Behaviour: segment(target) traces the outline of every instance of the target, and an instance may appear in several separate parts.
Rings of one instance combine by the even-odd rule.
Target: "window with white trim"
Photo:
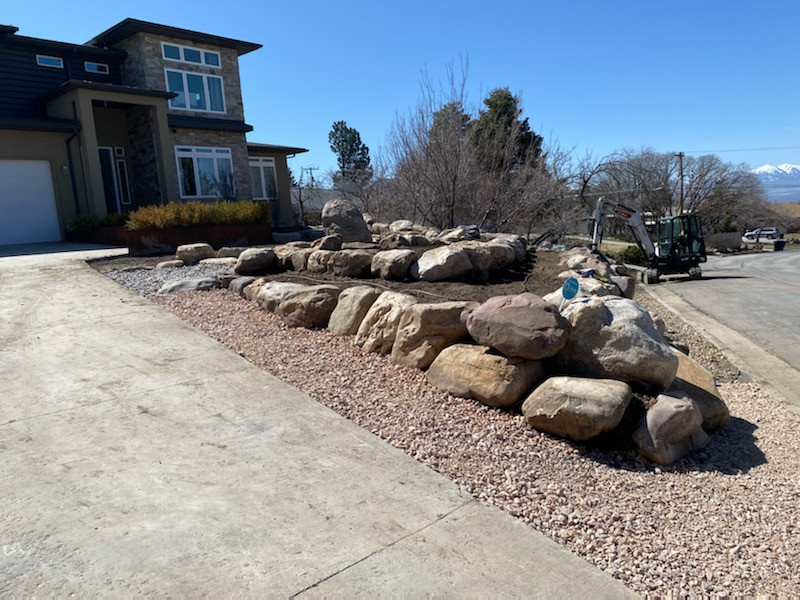
[[[220,53],[213,51],[164,42],[162,42],[162,55],[165,60],[169,60],[207,66],[217,68],[221,68],[221,58]]]
[[[212,112],[225,113],[225,105],[223,79],[218,76],[175,70],[165,69],[166,89],[170,92],[179,94],[168,102],[170,107],[204,112]]]
[[[251,157],[249,160],[249,166],[253,199],[267,199],[274,200],[278,198],[277,178],[274,158],[257,158]]]
[[[175,151],[179,178],[180,194],[181,198],[230,197],[234,195],[233,182],[233,172],[231,151],[227,148],[176,146]]]
[[[36,54],[36,64],[40,66],[50,67],[55,68],[64,68],[64,63],[62,58],[58,57]]]
[[[94,62],[84,61],[84,67],[85,71],[93,73],[105,74],[109,74],[109,67],[107,64]]]

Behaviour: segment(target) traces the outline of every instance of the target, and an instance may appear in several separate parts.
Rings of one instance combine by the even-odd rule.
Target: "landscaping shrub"
[[[88,234],[101,227],[107,227],[124,226],[130,214],[129,213],[113,213],[101,218],[93,215],[82,215],[75,218],[66,225],[66,231],[69,236],[79,236]]]
[[[238,224],[269,223],[271,214],[270,203],[261,201],[239,201],[235,202],[223,201],[210,202],[192,201],[191,202],[171,203],[164,205],[155,205],[142,207],[130,213],[125,227],[129,230],[162,229],[174,227],[186,227],[198,225],[221,225]]]
[[[617,259],[621,262],[627,264],[646,265],[647,261],[641,249],[637,246],[630,246],[617,254]]]

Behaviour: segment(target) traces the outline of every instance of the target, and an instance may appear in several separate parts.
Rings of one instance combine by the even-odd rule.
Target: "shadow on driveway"
[[[120,247],[95,244],[59,242],[52,242],[48,243],[7,245],[0,245],[0,257],[21,256],[73,252],[82,251],[101,250],[124,249]]]

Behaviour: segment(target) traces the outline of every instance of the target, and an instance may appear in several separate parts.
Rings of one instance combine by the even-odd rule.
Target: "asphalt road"
[[[711,257],[703,267],[703,278],[699,280],[689,280],[685,278],[672,278],[660,284],[702,312],[737,332],[800,371],[800,252],[785,251],[746,255]]]

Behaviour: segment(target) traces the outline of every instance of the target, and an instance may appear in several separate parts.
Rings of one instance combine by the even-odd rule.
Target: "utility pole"
[[[310,187],[314,188],[314,176],[313,171],[318,170],[319,170],[319,167],[315,167],[311,166],[313,167],[301,167],[301,172],[308,172],[310,177]]]
[[[684,181],[683,164],[684,152],[680,152],[675,155],[679,158],[679,167],[680,187],[679,208],[678,215],[682,215],[684,208]]]

